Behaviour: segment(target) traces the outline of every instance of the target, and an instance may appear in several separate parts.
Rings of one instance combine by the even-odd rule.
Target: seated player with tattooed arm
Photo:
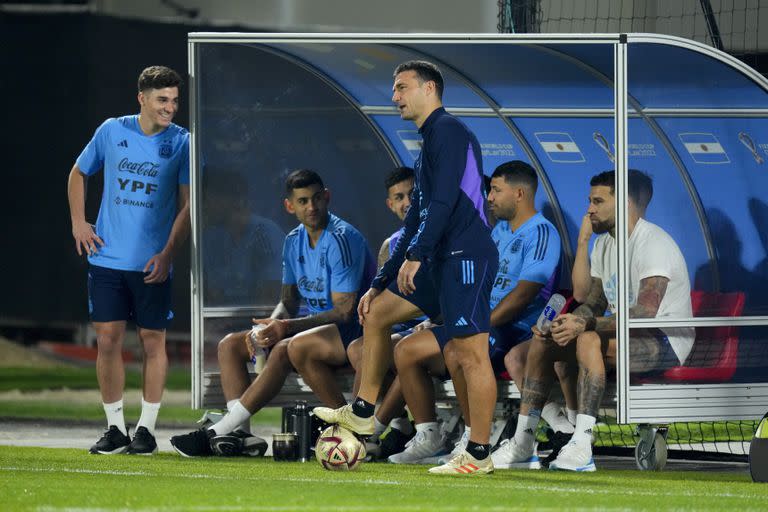
[[[594,233],[598,235],[591,256],[591,287],[586,301],[571,314],[560,315],[554,320],[549,336],[544,336],[534,328],[534,336],[528,357],[520,414],[512,447],[516,459],[525,460],[534,452],[535,430],[554,379],[552,362],[557,361],[575,361],[579,364],[578,386],[578,412],[574,436],[550,465],[550,469],[577,471],[595,471],[590,438],[606,384],[606,365],[616,367],[616,341],[617,266],[614,184],[614,170],[595,175],[591,180],[588,212]],[[662,229],[643,218],[653,193],[652,179],[638,170],[628,170],[628,226],[627,263],[629,267],[630,318],[688,318],[692,316],[690,297],[690,282],[685,261],[675,241]],[[632,329],[629,344],[631,373],[642,374],[664,371],[685,361],[692,347],[695,334],[694,328],[666,328]],[[611,316],[605,316],[606,306],[610,310]]]
[[[222,387],[227,403],[228,413],[215,425],[171,438],[171,444],[178,453],[187,457],[218,455],[263,455],[267,445],[265,441],[250,433],[250,417],[270,402],[280,391],[289,373],[295,369],[323,404],[337,407],[346,403],[334,375],[334,370],[348,364],[346,347],[362,333],[355,306],[370,282],[375,271],[375,263],[363,235],[353,226],[329,211],[330,192],[316,172],[304,168],[291,172],[286,181],[285,209],[301,223],[286,236],[283,250],[281,299],[270,318],[253,320],[264,328],[256,333],[249,330],[229,334],[220,341],[218,351]],[[258,349],[266,349],[270,352],[263,369],[252,382],[246,366]],[[306,303],[309,315],[299,316],[301,301]]]

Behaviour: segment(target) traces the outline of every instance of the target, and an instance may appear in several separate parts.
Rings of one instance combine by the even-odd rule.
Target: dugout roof
[[[617,147],[623,149],[628,167],[647,171],[654,179],[655,191],[647,218],[663,227],[679,244],[687,263],[693,289],[747,292],[745,316],[759,317],[768,314],[768,257],[768,81],[735,58],[704,45],[675,37],[650,34],[520,35],[232,34],[190,33],[194,150],[199,182],[198,215],[206,209],[205,181],[222,168],[248,177],[237,189],[246,191],[259,215],[273,220],[286,233],[294,222],[273,205],[287,171],[300,167],[316,168],[327,180],[334,195],[332,209],[361,228],[375,252],[380,241],[397,228],[397,220],[383,208],[383,176],[396,165],[413,165],[421,145],[414,124],[401,120],[391,101],[392,71],[401,61],[425,59],[439,64],[445,76],[444,104],[476,133],[483,149],[484,172],[488,175],[503,161],[518,159],[532,163],[541,179],[536,204],[559,229],[563,242],[563,285],[567,285],[581,219],[586,210],[590,176],[616,166]],[[200,311],[234,310],[245,304],[207,294],[205,276],[201,273]],[[273,305],[276,288],[265,283],[249,293]],[[204,262],[205,240],[197,259]]]

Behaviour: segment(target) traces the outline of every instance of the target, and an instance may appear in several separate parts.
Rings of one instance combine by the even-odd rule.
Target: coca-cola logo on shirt
[[[160,165],[156,163],[148,161],[142,162],[133,162],[124,157],[120,162],[118,168],[119,172],[126,172],[140,176],[155,177],[158,175]]]
[[[298,285],[300,289],[310,292],[324,292],[324,280],[321,276],[315,279],[309,279],[304,275],[299,281]]]

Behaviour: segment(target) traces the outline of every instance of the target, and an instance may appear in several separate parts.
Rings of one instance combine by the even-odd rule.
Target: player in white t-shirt
[[[574,436],[550,465],[550,469],[578,471],[595,471],[592,457],[591,436],[606,383],[606,364],[616,366],[616,265],[614,171],[609,171],[594,176],[591,181],[588,212],[594,233],[598,235],[591,257],[591,287],[585,302],[571,314],[558,315],[546,336],[534,329],[534,337],[528,357],[520,414],[514,439],[516,458],[525,459],[534,452],[535,429],[553,382],[553,361],[577,361],[579,365],[578,396],[578,413]],[[639,171],[628,171],[628,239],[627,257],[630,273],[630,318],[691,317],[690,283],[684,259],[676,243],[664,230],[642,218],[653,193],[652,178]],[[682,363],[690,352],[695,334],[692,328],[659,329],[632,329],[630,343],[630,371],[637,373],[660,371]],[[611,316],[604,316],[606,308],[610,308]]]

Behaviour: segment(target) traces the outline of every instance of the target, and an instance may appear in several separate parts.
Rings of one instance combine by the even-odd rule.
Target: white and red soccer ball
[[[333,425],[322,432],[317,441],[315,449],[316,458],[322,467],[328,470],[337,471],[347,471],[356,469],[359,466],[366,455],[365,445],[350,431],[337,425]]]

